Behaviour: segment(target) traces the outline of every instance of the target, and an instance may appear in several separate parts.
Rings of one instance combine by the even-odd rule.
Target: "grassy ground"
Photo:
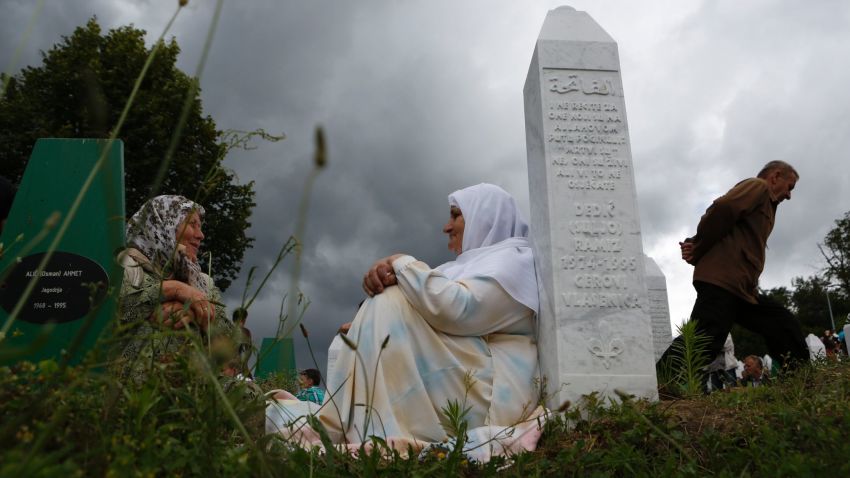
[[[62,369],[52,362],[0,367],[0,476],[319,476],[429,476],[434,474],[446,476],[848,476],[850,455],[850,363],[818,363],[758,389],[739,389],[686,400],[664,400],[653,404],[626,399],[613,407],[591,396],[548,424],[538,451],[483,465],[470,464],[457,450],[435,451],[423,459],[394,456],[388,459],[376,456],[356,458],[337,453],[321,455],[293,448],[261,433],[262,402],[252,400],[240,386],[222,389],[208,380],[182,380],[181,373],[199,377],[197,359],[162,366],[140,389],[124,389],[107,374],[91,372],[82,367]]]
[[[823,363],[804,369],[769,386],[738,389],[686,400],[667,400],[652,404],[628,402],[602,411],[594,401],[588,403],[589,412],[581,419],[575,411],[568,413],[576,422],[571,429],[562,420],[553,425],[545,436],[541,449],[527,458],[527,462],[515,468],[517,474],[555,474],[589,476],[629,475],[684,476],[848,476],[850,452],[850,364]]]

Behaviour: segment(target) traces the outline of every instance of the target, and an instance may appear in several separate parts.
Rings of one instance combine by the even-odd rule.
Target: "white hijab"
[[[539,308],[538,294],[532,248],[527,238],[529,227],[521,216],[514,199],[506,191],[495,185],[483,183],[456,191],[449,196],[449,203],[461,210],[465,223],[462,244],[462,253],[453,261],[441,265],[436,268],[453,281],[468,278],[492,278],[514,299],[537,313]]]

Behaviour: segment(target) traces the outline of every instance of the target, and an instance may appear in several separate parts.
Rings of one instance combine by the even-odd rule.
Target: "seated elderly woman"
[[[149,199],[127,224],[126,240],[127,246],[117,257],[125,271],[120,297],[121,323],[125,340],[120,358],[119,369],[122,376],[129,376],[137,381],[142,380],[153,363],[171,361],[190,344],[191,336],[187,334],[162,334],[163,330],[182,330],[212,337],[233,335],[235,330],[231,322],[227,320],[220,293],[209,276],[203,272],[197,262],[198,250],[204,236],[202,231],[203,207],[181,196],[165,195]]]
[[[409,255],[397,254],[378,260],[364,276],[362,287],[370,297],[362,304],[346,335],[348,346],[342,348],[332,370],[328,370],[326,399],[316,415],[335,443],[353,445],[367,442],[376,435],[401,452],[446,440],[452,432],[444,409],[452,400],[469,409],[465,417],[469,429],[486,429],[485,435],[507,437],[506,428],[534,422],[529,418],[538,415],[537,355],[534,318],[538,308],[538,295],[532,250],[527,239],[528,227],[521,217],[512,196],[492,184],[479,184],[450,194],[450,219],[443,229],[448,236],[448,248],[458,255],[456,260],[433,268]],[[267,412],[267,432],[279,427],[281,432],[304,442],[316,443],[316,433],[301,424],[285,429],[291,422]],[[292,406],[289,402],[269,408],[272,412]]]

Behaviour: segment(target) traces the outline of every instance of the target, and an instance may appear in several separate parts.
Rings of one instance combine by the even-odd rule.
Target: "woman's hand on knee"
[[[365,292],[371,297],[382,292],[387,287],[398,284],[392,264],[393,261],[403,254],[397,254],[377,260],[370,268],[367,272],[364,277],[362,286]]]
[[[190,309],[194,314],[195,322],[202,330],[206,331],[209,325],[209,323],[213,321],[215,316],[215,308],[213,304],[206,299],[202,299],[191,303]]]
[[[162,293],[166,303],[173,301],[183,304],[188,303],[191,311],[193,320],[202,330],[206,330],[209,323],[215,318],[215,308],[203,291],[189,285],[180,281],[170,279],[162,282]]]

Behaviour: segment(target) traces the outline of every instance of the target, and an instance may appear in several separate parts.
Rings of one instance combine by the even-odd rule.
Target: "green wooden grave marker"
[[[123,247],[125,222],[123,142],[115,141],[84,197],[76,214],[45,267],[40,273],[37,269],[77,196],[108,144],[107,140],[83,139],[39,139],[35,145],[0,240],[5,247],[0,262],[0,327],[10,324],[4,338],[0,338],[0,364],[24,360],[38,361],[49,358],[59,359],[65,352],[72,363],[78,362],[107,328],[116,311],[116,299],[123,276],[121,268],[114,259],[115,252]],[[10,316],[33,276],[38,282],[15,320],[9,323]],[[33,242],[45,229],[45,221],[56,212],[60,213],[59,222],[40,240]]]
[[[262,341],[259,353],[255,375],[260,378],[264,378],[279,372],[294,372],[296,369],[295,364],[294,343],[291,337],[285,338],[265,337]]]

